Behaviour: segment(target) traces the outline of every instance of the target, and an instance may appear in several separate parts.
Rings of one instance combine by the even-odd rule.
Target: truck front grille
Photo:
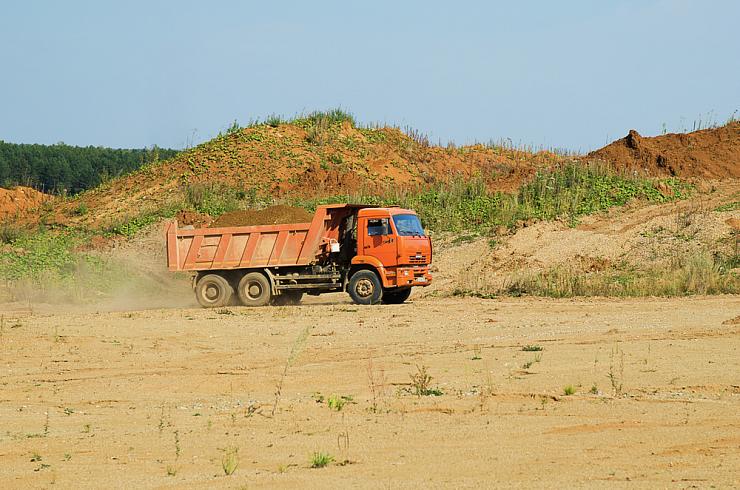
[[[409,263],[412,264],[425,264],[427,263],[427,259],[425,255],[418,254],[409,256]]]

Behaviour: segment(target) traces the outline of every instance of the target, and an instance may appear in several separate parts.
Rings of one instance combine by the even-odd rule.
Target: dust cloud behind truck
[[[432,244],[414,211],[393,207],[380,207],[346,204],[318,206],[310,223],[190,229],[179,229],[176,220],[167,225],[167,259],[169,271],[195,271],[195,292],[198,302],[205,307],[220,307],[235,303],[250,306],[297,304],[304,293],[314,295],[331,292],[346,291],[357,304],[402,303],[409,297],[413,286],[428,286],[431,282]]]

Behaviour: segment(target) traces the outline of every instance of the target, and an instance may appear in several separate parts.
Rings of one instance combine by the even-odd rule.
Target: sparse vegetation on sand
[[[310,464],[311,468],[321,468],[325,467],[334,462],[334,457],[328,453],[322,452],[314,452],[311,456],[310,460]]]
[[[694,294],[740,294],[740,282],[736,275],[727,271],[725,260],[736,260],[704,255],[689,257],[675,268],[661,268],[628,271],[616,269],[593,274],[586,274],[563,267],[555,268],[543,272],[523,273],[512,277],[510,281],[499,293],[517,296],[524,295],[556,297],[593,296],[637,297],[650,296],[682,296]]]

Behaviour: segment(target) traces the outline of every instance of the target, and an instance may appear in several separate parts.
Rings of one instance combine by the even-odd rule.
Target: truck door
[[[362,227],[362,231],[365,235],[362,241],[363,245],[361,254],[376,257],[386,267],[397,265],[397,238],[394,234],[390,218],[384,217],[382,218],[366,218],[366,227]]]

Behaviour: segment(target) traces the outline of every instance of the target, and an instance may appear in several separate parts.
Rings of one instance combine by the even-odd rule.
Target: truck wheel
[[[355,303],[363,305],[367,305],[376,304],[380,302],[383,295],[383,290],[379,279],[374,272],[367,270],[360,270],[350,277],[348,287],[348,291],[350,296]]]
[[[273,305],[277,306],[296,305],[300,304],[301,299],[303,295],[303,291],[284,291],[279,295],[274,297],[272,303]]]
[[[411,288],[404,288],[400,289],[396,288],[397,289],[388,289],[384,291],[382,299],[383,303],[388,304],[401,304],[405,302],[409,297],[411,293]]]
[[[264,275],[258,272],[246,273],[240,281],[237,290],[239,298],[243,305],[252,307],[263,306],[267,305],[270,301],[271,297],[271,290],[269,281]]]
[[[233,293],[233,289],[227,280],[222,276],[215,274],[206,274],[198,280],[195,291],[197,300],[202,307],[211,308],[227,306]]]

